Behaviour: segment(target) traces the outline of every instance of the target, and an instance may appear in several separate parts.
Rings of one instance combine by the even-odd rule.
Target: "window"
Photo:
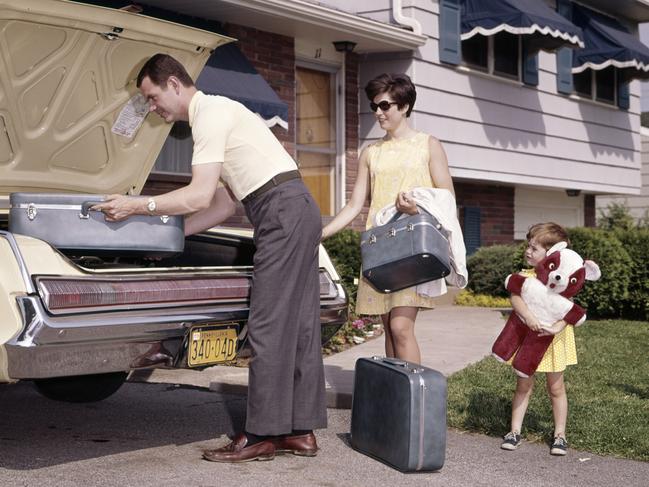
[[[167,174],[191,175],[191,163],[193,152],[193,142],[190,125],[186,122],[178,121],[174,124],[156,160],[153,168],[153,172]]]
[[[517,80],[520,80],[521,67],[521,36],[508,33],[503,31],[491,36],[483,36],[478,34],[466,40],[461,42],[462,54],[462,60],[466,65],[495,75]]]
[[[297,104],[296,108],[297,160],[303,179],[319,206],[322,216],[334,216],[336,209],[336,164],[338,149],[336,130],[336,83],[335,74],[297,66],[296,73],[296,92]]]
[[[616,104],[617,83],[616,67],[610,66],[602,70],[596,71],[587,69],[580,73],[573,75],[574,91],[581,96],[601,102],[609,104]]]

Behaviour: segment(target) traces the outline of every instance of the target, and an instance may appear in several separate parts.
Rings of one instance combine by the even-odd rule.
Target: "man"
[[[254,228],[255,254],[247,337],[253,350],[249,368],[249,388],[245,431],[239,434],[225,447],[203,452],[204,459],[220,462],[236,462],[273,459],[276,452],[315,457],[318,447],[312,430],[327,427],[323,366],[320,348],[318,248],[321,233],[321,222],[318,207],[300,178],[296,164],[259,117],[239,103],[224,97],[206,95],[196,89],[190,76],[178,61],[166,54],[156,54],[145,63],[138,75],[137,86],[149,102],[149,108],[169,123],[179,120],[189,121],[194,143],[191,181],[187,186],[153,198],[112,195],[95,207],[105,213],[107,221],[121,220],[135,214],[186,215],[185,232],[189,235],[214,226],[229,217],[235,210],[235,198],[241,201]],[[219,179],[224,182],[225,187],[218,187]]]

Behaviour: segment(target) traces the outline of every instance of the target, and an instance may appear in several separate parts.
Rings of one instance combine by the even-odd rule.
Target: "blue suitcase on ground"
[[[446,415],[447,393],[446,378],[439,372],[423,366],[391,358],[374,357],[360,359],[356,362],[351,421],[351,447],[403,472],[438,471],[444,464],[446,444]]]

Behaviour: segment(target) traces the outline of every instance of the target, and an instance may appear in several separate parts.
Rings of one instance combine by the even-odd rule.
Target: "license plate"
[[[218,364],[234,360],[236,356],[238,339],[237,338],[237,329],[236,325],[213,325],[209,326],[194,327],[190,331],[187,358],[189,367]]]

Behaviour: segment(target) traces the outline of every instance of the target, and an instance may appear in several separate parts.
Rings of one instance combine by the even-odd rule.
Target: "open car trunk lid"
[[[122,193],[139,194],[171,127],[158,117],[147,116],[139,128],[135,129],[137,118],[119,116],[132,98],[130,109],[145,111],[137,98],[136,76],[144,62],[156,52],[165,52],[179,60],[194,78],[198,75],[212,50],[233,39],[221,35],[129,12],[61,0],[0,0],[0,43],[4,52],[0,59],[0,195],[16,192],[66,192],[99,194]],[[112,131],[118,121],[120,130]]]

